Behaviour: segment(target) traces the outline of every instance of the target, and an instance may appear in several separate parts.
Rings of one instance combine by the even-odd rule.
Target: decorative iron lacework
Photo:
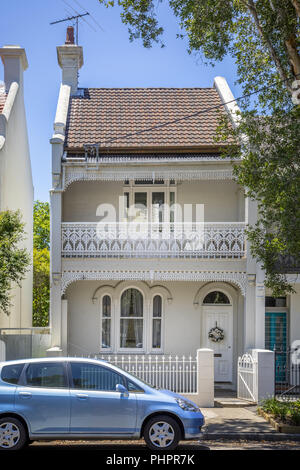
[[[107,281],[116,280],[145,281],[190,281],[203,282],[207,281],[222,282],[229,282],[238,286],[241,291],[242,295],[245,295],[246,289],[246,273],[240,272],[194,271],[164,271],[152,270],[148,271],[144,270],[138,271],[113,270],[93,271],[82,271],[63,271],[61,279],[61,295],[63,295],[70,284],[77,281],[84,280],[91,280],[96,281],[103,280]]]
[[[142,230],[141,224],[113,223],[61,223],[62,244],[61,249],[62,257],[72,257],[147,258],[206,258],[211,259],[220,258],[225,259],[229,258],[233,259],[242,258],[245,254],[245,223],[221,223],[187,224],[177,223],[148,225]]]
[[[135,179],[155,179],[157,180],[172,179],[179,181],[214,180],[233,180],[233,172],[231,169],[223,170],[208,170],[186,169],[178,169],[170,167],[169,169],[159,169],[156,171],[151,170],[127,169],[114,169],[114,170],[102,168],[98,170],[86,169],[83,167],[74,168],[65,166],[64,189],[65,189],[72,183],[76,181],[121,181]]]
[[[91,151],[86,149],[85,153],[67,153],[65,157],[66,161],[81,160],[88,162],[95,163],[95,161],[101,163],[112,163],[135,162],[144,162],[159,161],[163,162],[178,161],[231,161],[231,157],[222,157],[220,153],[149,153],[121,154],[97,153],[95,150]]]

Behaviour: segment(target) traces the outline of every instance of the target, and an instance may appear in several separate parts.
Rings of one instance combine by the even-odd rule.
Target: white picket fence
[[[247,353],[242,356],[238,358],[238,375],[237,392],[238,398],[246,400],[257,403],[258,399],[257,379],[258,365],[254,359],[251,354]]]
[[[197,358],[194,356],[183,356],[145,355],[97,355],[97,358],[105,360],[110,363],[117,366],[156,387],[171,390],[175,392],[188,394],[197,392]]]

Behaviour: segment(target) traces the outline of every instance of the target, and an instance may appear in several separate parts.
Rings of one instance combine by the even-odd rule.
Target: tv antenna
[[[76,30],[75,28],[76,34],[76,43],[78,46],[78,24],[79,18],[85,17],[86,16],[91,14],[88,12],[84,12],[86,13],[79,14],[55,21],[50,23],[50,25],[58,24],[58,23],[75,20],[75,22]]]

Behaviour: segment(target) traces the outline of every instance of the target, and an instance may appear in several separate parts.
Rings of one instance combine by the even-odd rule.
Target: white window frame
[[[165,180],[164,184],[154,184],[136,185],[134,180],[130,180],[128,185],[123,185],[123,189],[124,203],[125,201],[125,193],[129,193],[129,207],[134,207],[134,193],[140,192],[147,193],[147,221],[152,222],[152,213],[151,209],[152,203],[152,193],[159,192],[164,193],[164,204],[170,205],[170,193],[173,192],[175,193],[175,197],[174,204],[178,203],[177,202],[177,185],[176,181],[171,185],[169,180]],[[175,212],[174,223],[176,219],[176,210]],[[123,209],[123,215],[125,212],[123,207]],[[169,220],[164,222],[170,222]]]
[[[137,354],[138,353],[145,353],[147,350],[147,338],[146,333],[148,324],[147,317],[148,317],[147,313],[147,305],[144,293],[141,289],[133,285],[127,287],[122,290],[119,296],[118,303],[118,312],[116,316],[117,324],[116,329],[115,327],[117,340],[116,342],[117,348],[117,352],[126,353],[130,354],[133,353]],[[143,317],[135,317],[143,320],[143,348],[121,348],[121,342],[120,337],[121,329],[120,325],[121,323],[121,319],[131,318],[133,317],[121,317],[121,300],[123,293],[130,289],[134,289],[138,290],[141,294],[143,298]]]

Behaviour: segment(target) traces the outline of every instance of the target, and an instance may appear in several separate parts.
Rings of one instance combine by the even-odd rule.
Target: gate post
[[[269,350],[259,349],[253,349],[251,352],[253,358],[256,365],[256,379],[255,377],[256,385],[256,398],[258,403],[267,398],[273,397],[275,392],[274,381],[275,370],[274,363],[274,352]]]
[[[6,345],[4,341],[0,339],[0,362],[2,362],[6,361]]]
[[[197,352],[197,405],[204,407],[214,407],[214,351],[211,349],[198,349]]]

